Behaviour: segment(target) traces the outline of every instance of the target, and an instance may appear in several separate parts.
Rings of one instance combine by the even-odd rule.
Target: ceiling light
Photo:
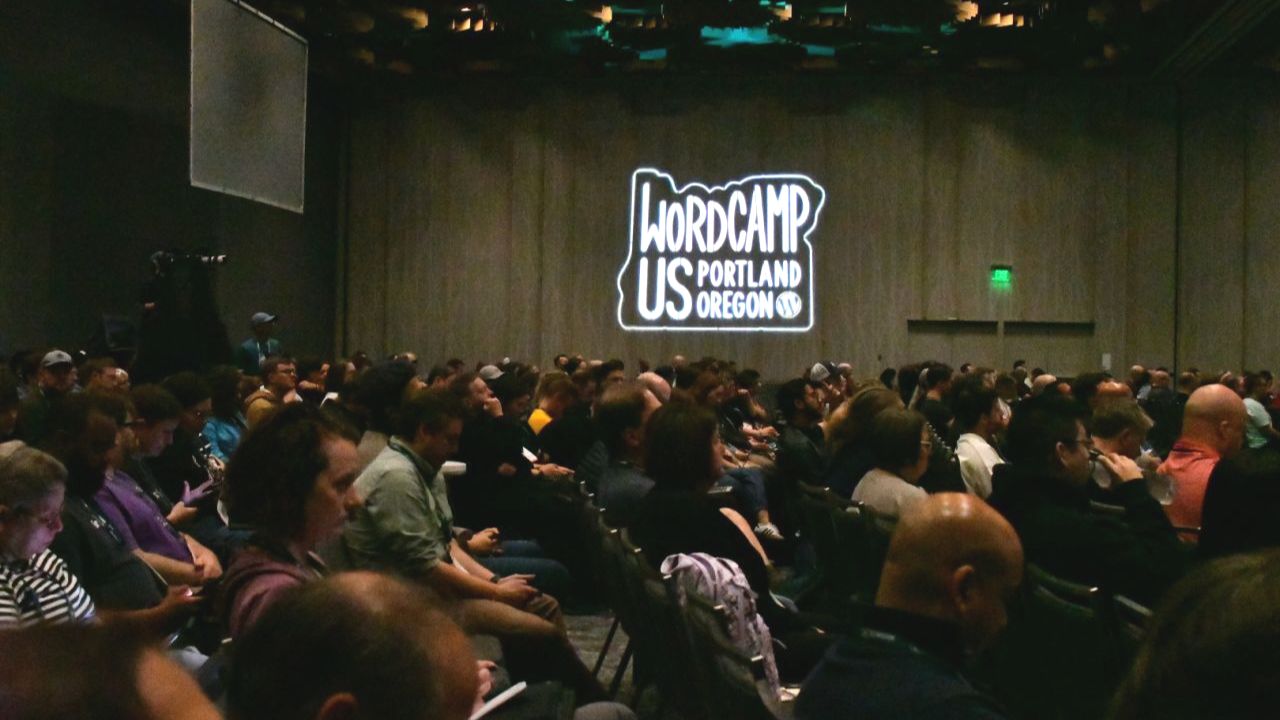
[[[405,7],[396,9],[397,14],[409,22],[412,27],[416,30],[422,30],[429,26],[429,18],[427,12],[417,8]]]

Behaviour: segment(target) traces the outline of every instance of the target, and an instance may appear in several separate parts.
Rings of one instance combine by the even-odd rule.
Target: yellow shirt
[[[543,410],[538,408],[531,413],[528,420],[528,424],[533,431],[535,435],[539,435],[546,425],[550,423],[553,419],[550,415]]]

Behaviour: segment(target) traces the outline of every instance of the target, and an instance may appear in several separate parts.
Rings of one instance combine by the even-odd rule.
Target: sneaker
[[[770,522],[757,524],[754,529],[754,533],[762,539],[778,542],[784,540],[784,537],[777,526]]]

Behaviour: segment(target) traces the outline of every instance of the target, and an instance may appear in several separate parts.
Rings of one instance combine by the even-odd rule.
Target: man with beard
[[[50,408],[46,450],[65,465],[68,473],[65,502],[61,517],[63,528],[50,546],[90,594],[99,611],[127,611],[127,618],[158,634],[174,631],[194,610],[200,599],[185,587],[166,588],[153,571],[129,550],[121,534],[104,514],[94,497],[105,483],[109,455],[117,445],[118,427],[112,417],[95,406],[93,399],[83,394],[64,398]]]
[[[822,401],[817,388],[800,377],[784,383],[777,392],[777,407],[785,423],[779,437],[776,461],[779,476],[789,483],[798,482],[816,486],[821,484],[821,480],[826,464],[824,435],[819,423],[823,417]]]

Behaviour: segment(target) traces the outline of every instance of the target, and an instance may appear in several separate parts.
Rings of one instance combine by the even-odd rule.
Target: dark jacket
[[[788,483],[800,482],[810,485],[821,485],[827,464],[824,452],[825,442],[821,428],[802,429],[786,424],[779,435],[776,458],[777,474]]]
[[[1243,451],[1231,458],[1220,461],[1211,473],[1203,501],[1202,530],[1199,543],[1200,553],[1208,558],[1280,546],[1280,452],[1269,448]]]
[[[1149,606],[1188,569],[1193,557],[1176,535],[1161,506],[1150,495],[1145,482],[1126,482],[1112,490],[1111,501],[1125,509],[1123,518],[1091,511],[1086,488],[1069,488],[1056,481],[1023,471],[1012,465],[1000,465],[995,468],[990,504],[1007,518],[1019,534],[1027,562],[1036,564],[1051,574],[1076,583],[1099,586],[1110,592],[1125,595]]]
[[[770,593],[768,572],[763,560],[737,526],[722,514],[706,494],[665,490],[656,486],[643,500],[630,527],[630,537],[644,552],[648,562],[657,569],[667,556],[680,553],[704,552],[714,556],[732,560],[738,564],[752,589],[757,595],[757,610],[775,634],[791,627],[794,621],[792,614],[773,600]]]
[[[796,703],[795,716],[798,720],[821,720],[841,718],[868,720],[956,719],[991,720],[1006,717],[999,705],[973,688],[960,672],[963,655],[959,630],[954,626],[941,621],[884,608],[871,608],[864,628],[833,646],[804,684]]]

